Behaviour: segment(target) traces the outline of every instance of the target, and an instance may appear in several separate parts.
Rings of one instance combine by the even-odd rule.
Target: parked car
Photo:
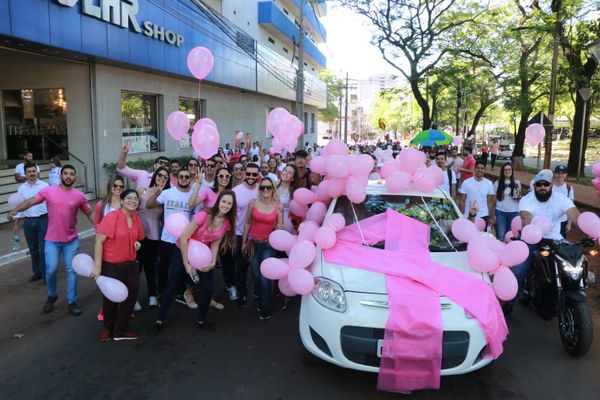
[[[378,372],[384,336],[384,330],[388,316],[388,301],[385,278],[383,274],[326,262],[320,249],[311,268],[316,284],[311,295],[302,297],[299,325],[301,340],[306,350],[304,355],[310,358],[315,356],[330,363],[343,367],[363,371]],[[489,283],[488,275],[472,271],[467,260],[466,245],[453,237],[451,230],[451,223],[460,217],[460,212],[455,202],[442,191],[437,188],[433,194],[411,190],[398,193],[389,193],[383,181],[369,181],[366,200],[361,204],[353,206],[346,197],[335,198],[329,207],[328,214],[336,212],[344,215],[347,225],[355,222],[355,212],[359,221],[384,212],[390,208],[430,225],[430,249],[432,260],[446,266],[472,275]],[[442,360],[442,375],[464,374],[481,368],[492,361],[482,357],[487,344],[484,334],[479,325],[462,307],[444,296],[440,296],[440,302],[443,331]]]
[[[499,150],[497,158],[498,160],[503,159],[510,160],[512,159],[512,155],[514,148],[514,144],[511,144],[507,145],[501,145],[499,146]]]

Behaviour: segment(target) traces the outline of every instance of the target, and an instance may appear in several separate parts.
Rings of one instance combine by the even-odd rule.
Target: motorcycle
[[[560,338],[565,349],[572,357],[580,357],[586,354],[591,348],[593,337],[593,322],[587,299],[586,290],[588,283],[588,264],[585,249],[593,246],[595,242],[591,239],[584,239],[575,243],[570,243],[566,241],[542,241],[534,253],[534,262],[533,266],[525,278],[522,291],[518,299],[525,305],[531,303],[536,312],[546,321],[558,315]],[[591,250],[588,254],[592,256],[598,254],[598,250]]]

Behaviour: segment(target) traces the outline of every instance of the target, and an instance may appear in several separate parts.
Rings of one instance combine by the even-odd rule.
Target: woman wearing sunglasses
[[[106,215],[121,208],[121,198],[120,196],[124,189],[124,180],[121,176],[117,175],[108,180],[106,191],[106,196],[102,200],[96,203],[94,215],[94,224],[97,226]]]
[[[140,266],[145,272],[148,290],[148,305],[153,308],[158,306],[157,292],[156,263],[161,234],[163,207],[147,208],[146,204],[149,198],[157,192],[159,193],[170,188],[169,170],[165,167],[158,167],[153,174],[148,188],[139,191],[140,197],[140,202],[138,211],[138,215],[141,221],[145,235],[145,237],[141,242],[141,249],[138,253],[138,259]]]
[[[255,292],[258,296],[258,308],[260,320],[267,320],[271,318],[270,306],[272,289],[270,280],[264,277],[260,271],[260,264],[267,258],[275,256],[275,250],[269,245],[269,236],[275,230],[283,227],[283,216],[282,207],[273,180],[267,177],[262,179],[259,185],[259,192],[258,197],[250,202],[244,227],[243,238],[243,251],[250,261],[250,265],[254,283]]]
[[[296,167],[293,165],[287,165],[281,172],[281,179],[277,187],[277,191],[283,210],[283,225],[284,229],[291,233],[295,233],[295,227],[290,216],[289,207],[289,203],[293,198],[293,193],[299,186],[298,172]]]

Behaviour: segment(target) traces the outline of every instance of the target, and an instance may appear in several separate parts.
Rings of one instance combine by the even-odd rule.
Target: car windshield
[[[419,196],[377,194],[379,195],[368,195],[363,203],[354,205],[354,211],[351,203],[345,196],[337,199],[334,212],[344,215],[347,225],[354,223],[354,212],[359,220],[383,213],[389,208],[426,224],[430,227],[430,236],[429,251],[434,252],[462,251],[466,249],[466,245],[458,240],[452,235],[451,228],[452,223],[460,217],[450,199],[442,198],[423,197]],[[374,246],[383,248],[384,243],[379,243]]]

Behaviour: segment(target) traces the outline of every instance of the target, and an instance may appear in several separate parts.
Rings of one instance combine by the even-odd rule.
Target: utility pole
[[[305,124],[304,115],[304,109],[303,105],[304,101],[304,33],[303,25],[304,19],[304,8],[306,0],[300,0],[300,14],[298,46],[299,46],[298,57],[298,64],[296,82],[296,117]],[[307,130],[305,125],[303,136],[301,134],[301,143],[306,142],[305,137]]]
[[[341,140],[342,125],[342,97],[340,94],[339,101],[339,113],[338,122],[339,126],[337,132],[337,139],[340,140]]]
[[[348,80],[349,82],[348,71],[346,75],[345,94],[345,114],[344,135],[344,143],[348,144],[347,143],[348,118]]]
[[[553,53],[551,67],[551,76],[549,102],[549,107],[548,116],[550,127],[546,128],[545,147],[543,168],[546,169],[550,168],[551,155],[552,151],[552,144],[554,120],[557,79],[557,68],[559,48],[561,24],[561,16],[562,0],[552,0],[552,11],[554,11],[556,20],[555,22],[553,42]]]

